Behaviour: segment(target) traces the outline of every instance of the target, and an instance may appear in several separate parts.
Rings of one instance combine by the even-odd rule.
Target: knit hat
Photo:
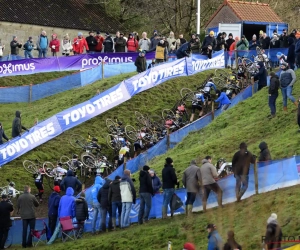
[[[210,31],[209,34],[210,35],[214,35],[214,31]]]
[[[99,31],[97,31],[96,34],[101,34],[101,32]]]
[[[149,172],[151,174],[155,174],[155,171],[151,169]]]
[[[117,175],[116,177],[115,175],[115,180],[117,180],[121,179],[121,177]]]
[[[261,29],[259,33],[261,35],[264,33]]]
[[[277,214],[273,213],[272,213],[270,217],[268,218],[267,222],[268,224],[274,221],[278,222],[277,221]]]
[[[186,250],[195,250],[196,249],[194,244],[193,244],[189,242],[188,242],[184,244],[183,249]]]
[[[172,158],[168,157],[165,159],[167,164],[169,164],[173,163],[173,162]]]
[[[78,32],[78,36],[82,36],[84,34],[82,32]]]
[[[54,186],[53,190],[58,193],[61,191],[59,186]]]
[[[110,35],[107,31],[105,34],[105,36],[109,36]]]
[[[13,39],[17,38],[17,35],[16,37],[14,34]]]
[[[143,165],[143,170],[146,171],[150,170],[150,167],[146,165],[144,167]]]
[[[228,37],[229,36],[233,37],[233,34],[232,33],[229,33]]]
[[[252,38],[256,38],[257,37],[255,33],[252,37]]]

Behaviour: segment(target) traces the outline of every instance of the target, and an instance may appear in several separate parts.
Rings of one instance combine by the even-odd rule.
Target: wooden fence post
[[[258,193],[258,176],[257,165],[257,161],[255,158],[254,167],[254,171],[255,185],[255,190],[257,196]]]
[[[127,169],[126,168],[127,162],[127,157],[124,156],[123,170]]]
[[[30,84],[29,89],[29,103],[33,102],[32,101],[32,85],[34,84]]]
[[[212,113],[211,111],[212,120],[214,120],[215,108],[215,104],[213,100],[212,102]]]
[[[167,129],[167,148],[169,151],[170,147],[170,131],[168,127]]]
[[[235,54],[235,68],[238,69],[238,54],[236,48],[234,52]]]
[[[101,68],[102,72],[102,79],[104,79],[104,61],[102,61],[101,65],[103,66]]]

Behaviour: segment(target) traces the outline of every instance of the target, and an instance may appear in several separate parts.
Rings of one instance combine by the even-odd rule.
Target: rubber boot
[[[194,118],[194,114],[191,114],[190,122],[193,122]]]
[[[294,104],[297,108],[298,106],[298,102],[296,101],[295,100]]]
[[[193,204],[192,206],[191,204],[187,206],[187,212],[188,216],[191,216],[192,214]]]
[[[116,218],[112,218],[112,230],[116,230]]]
[[[223,192],[220,192],[218,195],[218,206],[221,208],[225,207],[222,205],[222,196]]]
[[[286,112],[287,112],[287,107],[283,107],[283,111]]]
[[[162,209],[162,219],[166,219],[167,217],[167,210],[164,206]]]

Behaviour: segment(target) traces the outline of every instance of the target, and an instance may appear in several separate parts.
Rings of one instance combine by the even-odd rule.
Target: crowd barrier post
[[[255,94],[255,90],[254,77],[251,77],[252,93],[253,96]]]
[[[32,101],[32,85],[33,85],[31,82],[29,89],[29,103],[33,102]]]
[[[212,101],[212,113],[211,111],[212,120],[214,120],[215,108],[215,103],[216,102]]]
[[[101,62],[102,68],[101,66],[102,74],[102,79],[104,79],[104,61]]]
[[[254,167],[254,172],[255,186],[255,191],[256,195],[260,194],[258,192],[258,176],[257,165],[257,161],[255,158]]]
[[[170,147],[170,131],[168,127],[167,129],[167,148],[169,151]]]
[[[238,69],[238,54],[237,49],[234,50],[235,56],[235,63],[236,67],[234,68]]]
[[[127,162],[127,157],[124,156],[123,170],[127,169],[126,168]]]

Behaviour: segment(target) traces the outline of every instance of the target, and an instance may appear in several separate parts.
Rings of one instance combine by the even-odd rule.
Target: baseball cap
[[[210,31],[209,33],[210,35],[214,35],[214,31]]]
[[[54,186],[53,190],[58,193],[61,191],[59,186]]]

